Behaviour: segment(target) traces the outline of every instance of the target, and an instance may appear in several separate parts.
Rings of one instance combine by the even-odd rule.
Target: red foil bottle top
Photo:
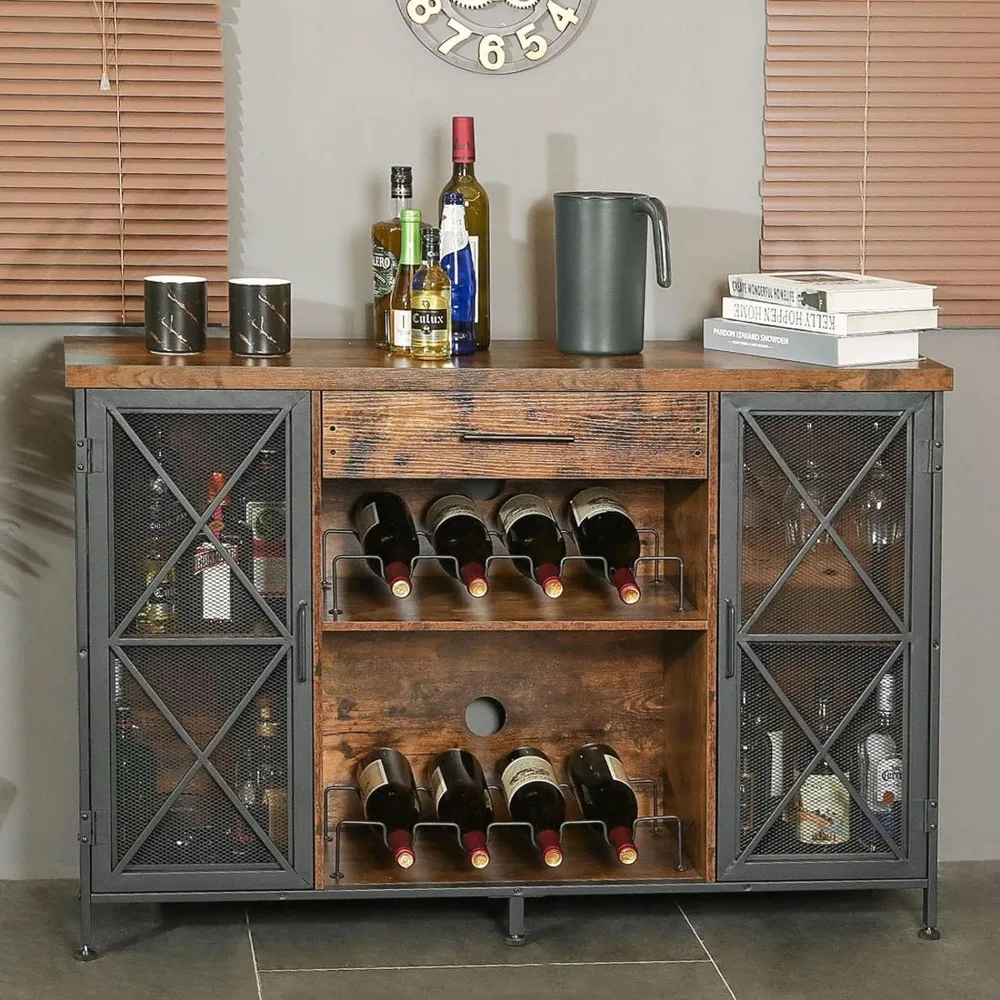
[[[610,580],[615,587],[623,603],[630,605],[636,604],[641,598],[641,592],[631,571],[623,568],[615,571]]]
[[[631,830],[625,827],[617,827],[609,831],[609,838],[616,851],[620,862],[626,865],[634,864],[638,860],[638,855]]]
[[[536,840],[546,866],[554,868],[561,865],[564,857],[559,838],[559,834],[552,830],[544,830],[537,833]]]
[[[485,597],[489,589],[484,567],[478,563],[469,563],[462,567],[460,575],[463,582],[471,595],[476,598]]]
[[[463,836],[463,841],[471,864],[477,869],[487,868],[491,860],[485,835],[480,831],[470,831]]]
[[[453,162],[462,164],[475,163],[476,159],[475,122],[473,117],[453,117]]]
[[[389,834],[388,839],[395,863],[401,868],[407,869],[413,866],[415,860],[415,856],[412,845],[412,838],[409,832],[402,830],[396,830]]]
[[[409,567],[404,562],[392,562],[387,566],[385,571],[386,579],[394,596],[401,599],[409,597],[412,591]]]

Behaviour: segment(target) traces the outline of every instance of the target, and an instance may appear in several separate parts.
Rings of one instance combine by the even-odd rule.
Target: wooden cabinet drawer
[[[323,476],[330,478],[626,478],[630,479],[699,478],[707,477],[708,407],[705,393],[560,392],[500,393],[382,392],[323,393]]]

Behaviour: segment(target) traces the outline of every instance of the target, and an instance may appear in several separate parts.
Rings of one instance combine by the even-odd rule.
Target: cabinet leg
[[[80,869],[81,873],[79,898],[80,910],[80,947],[74,951],[73,956],[76,961],[83,962],[93,961],[100,957],[97,951],[93,947],[92,941],[93,923],[93,902],[91,888],[91,860],[89,844],[81,843]]]
[[[938,921],[938,878],[935,872],[927,889],[923,890],[923,919],[924,925],[918,933],[920,938],[929,941],[935,941],[940,939],[941,935],[937,925]]]
[[[523,946],[526,942],[525,919],[525,904],[524,897],[519,894],[508,898],[508,932],[505,936],[504,943],[509,946],[514,947]]]

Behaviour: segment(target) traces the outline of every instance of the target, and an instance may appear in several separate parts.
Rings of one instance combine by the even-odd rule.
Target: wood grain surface
[[[707,474],[707,396],[703,393],[568,392],[552,393],[481,393],[357,392],[323,394],[323,476],[334,478],[506,477],[571,478],[704,478]],[[527,436],[533,441],[473,440],[482,435],[498,437]]]
[[[448,362],[418,362],[385,354],[366,341],[347,341],[295,339],[290,355],[269,359],[242,359],[230,354],[227,338],[210,337],[205,353],[194,357],[156,357],[146,352],[142,338],[134,335],[66,338],[66,385],[73,388],[192,388],[357,390],[518,391],[801,391],[835,389],[852,391],[949,390],[954,386],[952,369],[930,360],[878,368],[827,368],[704,350],[697,342],[675,341],[648,343],[642,355],[623,357],[590,357],[561,354],[553,342],[522,340],[494,341],[490,352]]]

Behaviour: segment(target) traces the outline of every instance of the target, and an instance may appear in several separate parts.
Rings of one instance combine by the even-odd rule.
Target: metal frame
[[[927,880],[928,888],[936,883],[929,870],[930,840],[923,828],[927,809],[937,800],[931,773],[936,764],[938,696],[931,677],[930,638],[936,606],[931,538],[940,532],[940,485],[921,450],[941,441],[934,397],[927,393],[825,393],[748,393],[722,394],[720,458],[720,637],[718,776],[718,879],[744,883],[781,883],[793,879],[863,881],[898,878]],[[907,678],[905,711],[908,764],[908,831],[901,850],[887,854],[787,855],[768,857],[753,854],[795,791],[794,784],[751,842],[742,849],[737,826],[739,707],[740,677],[744,662],[752,664],[814,747],[814,762],[825,757],[843,780],[844,776],[827,752],[874,691],[879,678],[902,657]],[[810,505],[819,526],[746,622],[742,622],[742,609],[741,506],[743,426],[751,426],[773,458]],[[752,626],[810,549],[813,539],[825,529],[899,631],[884,634],[790,635],[753,634]],[[833,521],[882,453],[902,433],[908,434],[908,519],[910,554],[902,620],[889,606],[835,530]],[[893,427],[827,515],[817,509],[755,421],[755,414],[810,415],[900,414]],[[869,643],[884,642],[887,659],[823,747],[756,655],[754,646],[764,643]],[[850,782],[846,782],[856,803],[877,829],[882,829]]]

